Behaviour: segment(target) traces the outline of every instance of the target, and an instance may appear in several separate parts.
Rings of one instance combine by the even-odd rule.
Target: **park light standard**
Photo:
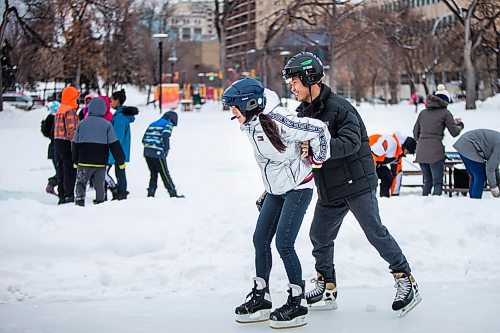
[[[175,62],[179,59],[176,56],[175,48],[168,59],[168,60],[171,64],[171,83],[174,83],[174,68]]]
[[[162,75],[163,67],[162,69],[163,51],[163,42],[168,36],[168,34],[162,33],[157,33],[159,34],[155,34],[151,37],[158,39],[159,57],[159,72],[158,89],[159,89],[158,93],[159,109],[161,115],[162,113]]]
[[[284,91],[283,96],[284,101],[283,103],[284,107],[287,107],[287,103],[288,91],[287,83],[283,80]],[[280,52],[281,57],[282,55],[284,62],[284,64],[283,69],[286,65],[288,60],[288,58],[291,53],[291,52],[287,50],[283,50],[281,51]]]

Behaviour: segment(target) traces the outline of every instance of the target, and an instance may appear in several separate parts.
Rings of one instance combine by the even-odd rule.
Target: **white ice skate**
[[[395,282],[395,286],[397,289],[396,295],[394,301],[392,305],[393,310],[397,312],[399,318],[403,317],[419,304],[421,302],[422,298],[419,293],[418,285],[412,275],[407,276],[406,274],[402,273],[394,273]]]

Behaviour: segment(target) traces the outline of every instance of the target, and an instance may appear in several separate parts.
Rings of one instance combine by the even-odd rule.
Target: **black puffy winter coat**
[[[345,99],[333,93],[329,87],[322,83],[320,95],[311,103],[301,103],[297,109],[298,117],[309,117],[321,120],[326,123],[331,135],[330,145],[331,149],[331,158],[325,162],[321,168],[314,171],[314,176],[320,202],[324,204],[332,203],[339,200],[356,196],[371,191],[377,187],[378,181],[366,129],[362,120],[356,109]]]

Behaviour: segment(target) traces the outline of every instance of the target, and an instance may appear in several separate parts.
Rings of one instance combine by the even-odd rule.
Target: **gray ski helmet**
[[[300,52],[291,58],[287,63],[282,71],[282,75],[285,82],[289,83],[293,77],[298,77],[304,86],[308,87],[314,84],[320,83],[324,75],[323,66],[321,60],[314,54],[310,52]]]
[[[236,106],[242,114],[246,117],[246,111],[252,111],[258,108],[264,109],[266,104],[266,99],[264,95],[264,87],[258,80],[251,78],[243,78],[234,82],[223,92],[222,101],[225,106]]]

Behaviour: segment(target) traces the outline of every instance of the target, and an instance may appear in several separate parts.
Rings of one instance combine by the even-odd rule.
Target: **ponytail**
[[[265,134],[268,138],[273,146],[282,154],[287,148],[283,141],[276,125],[274,121],[267,114],[261,113],[258,116],[261,125]]]

